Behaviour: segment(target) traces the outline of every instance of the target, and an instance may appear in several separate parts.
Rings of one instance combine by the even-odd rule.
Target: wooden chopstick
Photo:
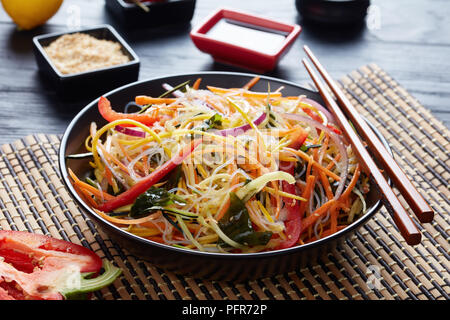
[[[342,109],[368,145],[371,151],[392,180],[394,184],[400,191],[405,199],[420,222],[424,223],[431,222],[434,216],[434,212],[418,191],[414,186],[411,181],[383,145],[379,138],[375,134],[365,121],[361,118],[358,112],[342,91],[337,85],[309,48],[304,45],[304,50],[326,82],[336,97]]]
[[[409,245],[415,245],[421,242],[421,234],[417,227],[408,214],[398,199],[388,183],[363,144],[359,137],[353,129],[349,122],[322,82],[306,60],[302,58],[302,61],[325,102],[332,112],[336,119],[337,123],[343,131],[346,137],[349,141],[359,159],[361,164],[365,171],[371,175],[383,197],[385,207],[392,213],[393,219],[401,234]]]

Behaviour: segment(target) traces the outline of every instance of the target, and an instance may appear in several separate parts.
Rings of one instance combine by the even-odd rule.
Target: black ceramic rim
[[[237,259],[235,260],[258,258],[266,258],[280,255],[293,254],[330,243],[350,233],[364,224],[381,208],[382,204],[381,199],[368,209],[364,215],[345,228],[333,234],[310,243],[294,247],[273,251],[250,253],[241,253],[237,254],[205,252],[180,248],[163,244],[139,237],[131,233],[125,231],[96,214],[80,197],[73,187],[69,179],[67,168],[65,161],[65,153],[66,147],[70,133],[75,128],[79,118],[86,112],[97,105],[99,97],[90,103],[80,111],[70,123],[64,133],[59,148],[59,167],[64,184],[78,204],[87,212],[96,219],[107,225],[125,237],[152,246],[158,247],[162,249],[174,251],[183,254],[206,257],[210,257],[216,259]],[[225,72],[212,72],[204,72],[168,75],[139,81],[128,84],[113,90],[103,95],[107,97],[117,92],[126,90],[134,86],[149,82],[159,81],[163,83],[165,79],[173,77],[188,77],[197,78],[203,75],[221,75],[253,78],[257,75],[249,73]],[[292,82],[271,77],[258,75],[260,78],[269,81],[290,86],[311,92],[317,96],[316,92]],[[365,119],[364,119],[375,133],[389,152],[392,153],[388,143],[375,126]],[[391,180],[387,181],[391,184]]]

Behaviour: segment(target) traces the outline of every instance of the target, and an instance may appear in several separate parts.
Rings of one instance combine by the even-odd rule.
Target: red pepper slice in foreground
[[[85,294],[99,289],[113,282],[121,270],[109,264],[105,265],[96,253],[82,246],[43,235],[19,231],[0,230],[0,300],[61,300],[69,298],[86,298]],[[105,272],[100,276],[85,280],[86,275],[98,275],[103,265]]]
[[[287,238],[279,245],[277,249],[282,249],[291,247],[296,244],[299,238],[301,230],[301,218],[299,210],[300,206],[300,201],[293,199],[284,197],[283,200],[287,209],[287,214],[285,222],[285,233]],[[291,134],[291,138],[292,142],[290,143],[289,148],[298,149],[302,146],[308,135],[306,131],[301,128],[299,128]],[[292,162],[280,161],[280,169],[294,176],[295,165]],[[296,195],[296,189],[295,184],[290,184],[284,181],[282,181],[282,191],[295,195]]]
[[[199,139],[193,141],[183,149],[175,156],[136,184],[126,191],[112,199],[100,205],[97,209],[104,212],[109,212],[120,207],[133,203],[136,199],[136,198],[162,179],[186,158],[191,154],[196,147],[200,144],[201,140]]]
[[[143,113],[142,114],[132,113],[129,114],[116,112],[112,109],[110,101],[104,97],[100,97],[98,104],[98,109],[103,118],[109,122],[116,121],[114,120],[129,119],[134,120],[143,124],[150,126],[154,124],[155,122],[159,120],[158,115],[157,117],[157,112]],[[121,124],[121,126],[128,126],[125,124]]]

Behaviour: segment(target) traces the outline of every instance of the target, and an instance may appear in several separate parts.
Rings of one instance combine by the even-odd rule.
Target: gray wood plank
[[[290,51],[281,61],[278,67],[269,75],[303,84],[311,81],[301,64],[303,56],[302,46],[307,43],[334,77],[338,78],[363,65],[374,62],[385,70],[443,122],[450,127],[450,109],[448,105],[450,90],[450,18],[446,13],[450,11],[450,1],[436,0],[432,2],[425,0],[409,1],[372,0],[380,15],[380,29],[370,29],[366,27],[351,30],[336,28],[319,28],[304,23],[296,11],[293,0],[268,1],[248,0],[229,0],[225,3],[217,0],[198,0],[194,17],[190,25],[179,28],[164,28],[130,31],[123,29],[104,8],[104,1],[66,0],[57,14],[44,26],[31,31],[18,32],[4,11],[0,10],[0,113],[2,121],[0,128],[0,145],[33,133],[62,133],[71,119],[89,100],[84,100],[73,103],[64,103],[56,96],[52,87],[39,76],[33,54],[31,41],[33,36],[50,32],[68,30],[67,24],[71,6],[79,7],[82,26],[87,26],[108,23],[113,25],[130,44],[141,58],[140,80],[169,74],[216,70],[243,71],[214,63],[211,57],[199,51],[188,37],[191,29],[215,9],[224,5],[291,23],[299,23],[303,28],[302,33]]]

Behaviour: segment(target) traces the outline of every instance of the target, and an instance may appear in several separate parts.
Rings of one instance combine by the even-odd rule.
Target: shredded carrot
[[[144,174],[148,174],[149,172],[148,160],[148,156],[146,156],[148,155],[144,156],[142,162],[143,168],[143,172]]]
[[[312,163],[314,162],[311,156],[308,161],[308,163],[306,171],[306,178],[311,175],[312,171]]]
[[[324,171],[324,173],[332,178],[337,181],[340,181],[340,177],[325,167],[324,167],[314,160],[312,160],[312,166],[322,171]],[[297,155],[306,161],[309,161],[311,157],[307,154],[304,152],[300,150],[296,150],[291,148],[284,148],[284,149],[293,153]]]
[[[342,193],[341,198],[343,199],[348,198],[350,194],[354,187],[355,187],[360,175],[360,164],[358,163],[355,169],[354,175],[353,176],[349,184],[344,192]]]
[[[327,198],[330,200],[334,198],[330,184],[324,172],[320,171],[319,174],[323,187],[324,187]],[[337,231],[337,222],[338,210],[335,204],[330,209],[331,231],[332,229],[333,233]]]
[[[74,183],[74,187],[79,195],[88,203],[94,208],[97,208],[98,205],[93,198],[92,198],[87,190],[80,187],[79,185],[75,184]]]
[[[155,98],[147,96],[136,96],[135,99],[135,103],[139,105],[158,104],[171,104],[175,102],[176,100],[176,98]]]
[[[201,229],[201,225],[192,223],[186,223],[186,225],[191,232],[197,232]]]
[[[152,241],[160,243],[165,243],[165,242],[161,236],[150,236],[146,237],[143,238],[145,238]]]
[[[333,205],[330,210],[330,229],[334,234],[337,230],[338,224],[337,220],[338,218],[339,208],[335,205]]]
[[[104,219],[113,223],[127,225],[134,225],[143,223],[148,222],[155,218],[151,215],[136,219],[123,219],[110,216],[100,210],[94,209],[95,212]]]
[[[228,209],[230,205],[230,198],[227,194],[227,199],[225,204],[217,214],[216,216],[216,220],[220,220],[224,215]],[[239,183],[239,178],[236,174],[230,182],[230,186],[234,186]],[[236,170],[236,166],[232,164],[230,164],[228,170],[229,174],[230,174]]]
[[[116,192],[117,194],[118,188],[117,183],[115,181],[111,172],[108,167],[105,167],[105,176],[107,180],[109,185],[113,188],[115,194]]]
[[[218,111],[223,114],[225,113],[225,110],[220,106],[212,101],[211,100],[210,98],[206,97],[205,96],[205,100],[208,104],[209,105]]]
[[[329,210],[332,205],[336,203],[336,200],[332,199],[323,204],[322,206],[317,209],[310,215],[303,219],[302,224],[302,232],[303,232],[311,226],[322,216]]]
[[[194,181],[196,185],[199,181],[199,179],[196,168],[194,168],[192,164],[188,164],[188,165],[191,169],[193,173],[194,177]]]
[[[193,89],[198,90],[199,87],[202,80],[202,78],[198,78],[194,83],[192,87]]]
[[[308,200],[300,203],[299,211],[300,217],[304,217],[304,216],[306,209],[307,204],[312,194],[314,187],[316,179],[316,177],[312,175],[309,175],[307,178],[305,188],[302,194],[302,198],[304,198]]]
[[[338,154],[334,159],[334,161],[330,161],[330,163],[328,164],[326,168],[329,170],[330,170],[334,167],[335,163],[336,162],[340,160],[341,156],[341,154]]]
[[[129,174],[128,168],[120,161],[109,153],[101,143],[98,143],[97,145],[102,151],[105,157],[106,157],[111,161],[115,163],[121,170],[128,174]]]
[[[323,171],[319,171],[318,173],[327,197],[329,200],[333,198],[334,196],[332,192],[332,189],[327,177]]]
[[[262,98],[267,98],[270,94],[270,97],[281,97],[281,93],[279,92],[274,93],[264,92],[258,92],[248,91],[244,89],[238,88],[227,89],[223,88],[215,87],[211,86],[207,86],[208,89],[212,92],[219,94],[232,94],[241,95],[245,97]]]
[[[260,80],[260,77],[258,76],[256,76],[253,78],[247,83],[243,86],[243,89],[249,90],[250,89]]]
[[[93,194],[93,195],[99,199],[103,199],[108,200],[114,199],[115,197],[107,193],[92,186],[91,185],[80,180],[78,178],[69,167],[68,171],[70,176],[74,182],[77,186],[88,191]]]
[[[163,223],[162,221],[156,222],[151,220],[149,221],[138,224],[143,227],[150,228],[159,227],[160,229],[164,229],[165,227],[164,221]],[[151,215],[155,220],[159,218],[162,215],[160,211],[158,211],[152,214]]]
[[[122,144],[123,143],[118,142],[119,147],[124,155],[130,163],[133,160],[129,155],[125,148]]]

